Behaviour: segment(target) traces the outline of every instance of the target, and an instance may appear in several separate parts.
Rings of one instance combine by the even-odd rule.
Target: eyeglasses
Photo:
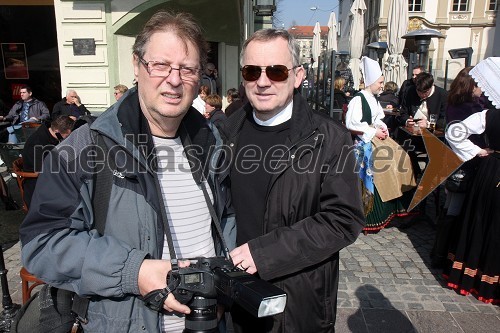
[[[241,68],[243,78],[247,81],[255,81],[259,79],[264,69],[267,76],[270,80],[278,82],[285,81],[289,75],[289,71],[300,66],[295,66],[290,69],[283,65],[272,65],[263,67],[263,66],[250,65],[246,65]]]
[[[200,69],[196,68],[182,66],[178,68],[173,68],[170,64],[161,62],[153,61],[146,61],[140,57],[139,60],[144,66],[150,77],[160,77],[165,78],[169,76],[173,70],[178,70],[181,80],[186,81],[194,81],[198,79],[200,73]]]

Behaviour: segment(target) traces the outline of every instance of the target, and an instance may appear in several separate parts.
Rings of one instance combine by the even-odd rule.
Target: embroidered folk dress
[[[459,218],[459,222],[452,235],[451,244],[448,255],[448,260],[443,273],[449,287],[454,289],[463,295],[473,294],[481,301],[487,303],[500,304],[500,262],[499,258],[500,248],[500,109],[494,109],[473,114],[463,122],[467,128],[466,135],[484,133],[490,148],[495,152],[481,159],[472,187],[465,200],[465,208]],[[469,160],[476,156],[480,149],[469,140],[448,140],[453,149],[462,160]],[[453,128],[448,128],[447,135],[453,133]]]
[[[380,191],[384,191],[380,185],[376,186],[372,172],[373,166],[372,154],[376,142],[378,146],[384,144],[382,140],[378,140],[375,136],[376,130],[378,127],[387,129],[387,125],[383,121],[385,115],[381,106],[373,94],[366,90],[363,90],[355,95],[348,106],[348,110],[346,114],[346,127],[353,131],[361,132],[355,141],[355,151],[357,163],[359,167],[359,172],[360,178],[363,184],[363,197],[365,208],[366,225],[363,230],[365,232],[375,232],[380,230],[387,226],[393,218],[399,214],[405,213],[414,192],[407,190],[415,185],[411,166],[408,165],[412,180],[410,186],[402,186],[401,196],[390,200],[383,200]],[[363,114],[363,96],[369,108],[370,114]],[[386,143],[398,146],[392,139],[388,138]],[[407,155],[401,149],[398,153]]]

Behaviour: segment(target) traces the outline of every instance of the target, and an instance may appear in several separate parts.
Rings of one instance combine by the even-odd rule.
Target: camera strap
[[[200,186],[204,195],[206,204],[210,214],[212,222],[215,226],[216,230],[222,246],[222,250],[226,259],[232,262],[229,255],[229,250],[225,241],[222,230],[220,220],[218,217],[211,200],[206,187],[210,186],[206,177],[201,172],[201,180],[195,180]],[[164,228],[164,233],[167,239],[168,246],[170,255],[170,259],[172,264],[172,269],[177,269],[177,257],[176,255],[171,232],[165,206],[160,199],[160,205],[159,205]],[[163,195],[160,186],[159,181],[155,181],[155,186],[158,198],[162,199]],[[214,203],[215,201],[215,194],[214,196]]]
[[[229,255],[229,250],[225,241],[222,230],[220,221],[216,213],[206,187],[207,186],[209,186],[208,182],[205,177],[202,178],[205,178],[205,182],[202,181],[200,184],[207,204],[208,209],[212,218],[212,223],[214,224],[218,234],[223,250],[225,258],[231,262],[233,262],[232,261]],[[215,201],[215,194],[214,196],[214,203]]]

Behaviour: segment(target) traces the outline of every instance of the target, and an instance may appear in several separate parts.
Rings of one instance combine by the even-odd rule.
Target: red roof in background
[[[293,26],[292,28],[288,29],[288,32],[297,38],[300,37],[308,37],[312,38],[314,34],[313,32],[314,28],[314,26]],[[321,26],[321,37],[323,38],[327,38],[328,32],[328,27],[326,26]]]

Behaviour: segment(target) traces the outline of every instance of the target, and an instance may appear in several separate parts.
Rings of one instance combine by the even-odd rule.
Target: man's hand
[[[247,273],[252,274],[256,273],[257,271],[253,258],[249,249],[248,242],[230,251],[230,255],[233,261],[233,264],[241,269],[245,270]]]
[[[428,127],[428,123],[427,119],[422,119],[417,122],[417,123],[420,128],[426,128]]]
[[[81,100],[79,96],[76,96],[74,99],[74,104],[79,107],[82,103],[81,104]]]
[[[171,265],[170,261],[164,260],[145,259],[142,263],[139,271],[138,284],[141,295],[143,296],[152,291],[158,289],[162,289],[166,287],[166,278],[168,273],[171,269]],[[169,294],[166,300],[165,300],[163,308],[169,312],[176,311],[180,313],[189,314],[190,312],[189,307],[178,302],[172,294]],[[189,266],[189,262],[179,262],[179,267],[185,267]]]

